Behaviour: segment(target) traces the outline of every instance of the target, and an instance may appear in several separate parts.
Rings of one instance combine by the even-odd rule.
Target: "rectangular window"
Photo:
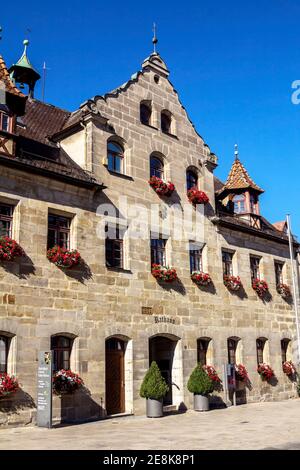
[[[73,342],[70,338],[62,336],[52,336],[51,339],[51,348],[53,352],[53,368],[54,372],[63,369],[70,370],[70,359],[72,346],[72,342]]]
[[[6,236],[11,237],[12,235],[12,231],[13,211],[13,206],[5,204],[0,203],[0,236]]]
[[[257,339],[256,341],[257,355],[257,363],[260,364],[264,362],[264,357],[263,353],[265,341],[261,339]]]
[[[191,274],[194,271],[198,271],[202,272],[203,270],[202,257],[202,248],[193,243],[190,243],[189,249],[190,263],[190,270]]]
[[[165,250],[166,240],[160,238],[158,239],[151,239],[151,264],[158,264],[164,266],[166,265],[166,259]]]
[[[0,336],[0,373],[7,373],[7,366],[8,348],[8,338],[4,336]]]
[[[109,267],[123,268],[123,240],[121,237],[121,233],[119,229],[117,229],[116,232],[116,238],[114,239],[106,238],[105,243],[106,266]]]
[[[236,364],[236,355],[237,341],[234,339],[229,338],[227,342],[228,352],[228,358],[229,364],[233,364],[232,365]]]
[[[48,216],[48,236],[47,249],[55,247],[53,246],[58,246],[65,249],[70,249],[70,225],[71,219],[67,217],[50,214]]]
[[[10,132],[11,128],[11,120],[10,116],[9,116],[5,113],[1,112],[0,115],[0,130],[7,131],[5,132]]]
[[[223,275],[226,276],[226,275],[229,276],[233,275],[233,264],[232,266],[233,253],[228,252],[226,251],[222,251],[222,255],[223,271]]]
[[[282,339],[281,342],[281,351],[282,363],[286,362],[287,360],[287,351],[290,340],[288,339]]]
[[[275,261],[275,271],[276,285],[282,284],[283,282],[283,268],[284,264],[281,262],[279,262]]]
[[[250,263],[251,277],[252,281],[255,279],[260,279],[260,257],[250,256]]]

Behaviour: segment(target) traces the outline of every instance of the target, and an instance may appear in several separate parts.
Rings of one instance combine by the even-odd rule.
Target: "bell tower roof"
[[[33,97],[34,89],[36,81],[40,79],[40,75],[33,67],[28,58],[27,54],[27,50],[29,43],[27,39],[23,41],[24,46],[24,50],[22,55],[18,61],[9,68],[9,71],[11,78],[15,83],[20,83],[21,87],[25,84],[27,84],[29,89],[29,96]]]

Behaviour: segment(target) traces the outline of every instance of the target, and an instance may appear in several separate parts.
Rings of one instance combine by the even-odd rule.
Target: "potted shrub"
[[[4,237],[0,237],[0,260],[7,261],[13,261],[15,257],[20,257],[24,255],[24,251],[23,250],[17,242],[11,238],[6,236],[2,236]]]
[[[259,374],[262,380],[267,381],[271,379],[271,378],[275,376],[273,369],[270,366],[270,365],[263,363],[262,363],[258,365],[257,371]]]
[[[152,176],[149,181],[149,185],[153,188],[156,193],[161,196],[167,196],[167,197],[171,196],[173,192],[175,189],[175,185],[171,182],[164,182],[161,178],[154,176]]]
[[[145,376],[140,389],[140,396],[146,399],[146,411],[147,417],[159,417],[163,416],[163,398],[169,390],[169,387],[164,379],[158,366],[156,362],[152,360],[150,367]]]
[[[285,299],[290,298],[291,296],[291,291],[288,285],[281,283],[277,285],[277,292]]]
[[[187,387],[190,392],[194,394],[194,411],[209,411],[209,400],[208,396],[214,389],[214,385],[212,380],[204,370],[200,363],[198,364],[192,372],[188,381]]]
[[[157,280],[165,282],[172,282],[176,280],[177,278],[177,274],[176,269],[171,267],[159,265],[160,264],[152,264],[151,271],[152,274]]]
[[[268,291],[269,290],[267,282],[263,280],[258,279],[254,279],[252,283],[252,286],[254,290],[255,290],[259,297],[264,297],[264,296]]]
[[[239,276],[228,275],[224,275],[223,280],[224,280],[224,284],[229,290],[234,291],[238,291],[241,287],[242,284]]]
[[[14,393],[19,389],[19,385],[17,379],[13,376],[11,376],[6,373],[0,373],[0,398],[4,398]]]
[[[196,187],[192,187],[192,188],[188,190],[187,195],[188,198],[191,203],[195,205],[198,204],[207,204],[209,201],[209,199],[205,192],[204,192],[200,190]]]
[[[282,365],[283,371],[287,376],[291,377],[296,375],[296,368],[292,361],[284,361]]]
[[[83,381],[79,375],[75,373],[70,370],[61,369],[54,374],[53,379],[53,390],[56,395],[69,394],[73,393],[79,388],[83,385]]]
[[[57,266],[63,268],[71,268],[76,265],[80,264],[81,258],[80,253],[76,250],[68,250],[64,248],[58,247],[60,246],[56,246],[52,248],[50,248],[47,252],[47,257],[49,261],[53,263]]]
[[[201,286],[208,286],[212,281],[210,275],[207,273],[202,272],[198,271],[193,271],[191,275],[191,278],[194,283]]]

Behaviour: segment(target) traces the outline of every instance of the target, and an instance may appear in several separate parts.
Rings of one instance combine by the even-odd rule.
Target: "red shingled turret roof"
[[[265,191],[254,183],[254,182],[250,177],[247,171],[239,159],[240,158],[235,158],[226,182],[222,188],[218,191],[218,195],[225,195],[224,193],[228,194],[237,190],[248,189],[252,189],[258,193],[262,193]]]
[[[8,72],[6,65],[2,56],[0,54],[0,82],[3,82],[5,86],[5,91],[19,97],[26,98],[26,97],[15,85],[12,81]]]

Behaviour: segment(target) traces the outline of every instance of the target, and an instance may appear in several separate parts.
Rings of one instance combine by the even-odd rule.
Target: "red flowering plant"
[[[17,242],[11,238],[7,236],[2,236],[4,237],[0,237],[0,260],[8,261],[12,261],[16,257],[20,257],[24,255],[24,251],[23,250]]]
[[[242,364],[235,364],[235,371],[236,377],[238,380],[245,381],[245,382],[249,380],[248,373],[246,367]]]
[[[274,372],[270,365],[264,363],[260,363],[257,368],[257,371],[261,377],[262,380],[269,380],[273,377],[275,376]]]
[[[281,283],[277,285],[277,291],[282,297],[286,299],[291,297],[291,291],[288,285]]]
[[[80,376],[70,370],[61,369],[54,374],[53,379],[53,390],[55,394],[59,395],[65,393],[73,393],[84,384],[84,383]]]
[[[210,365],[203,365],[203,368],[204,370],[212,381],[215,383],[221,383],[221,380],[216,371],[214,367]]]
[[[259,297],[262,297],[268,292],[269,288],[267,282],[263,280],[257,278],[252,281],[252,286],[254,290],[255,290]]]
[[[194,282],[198,285],[203,286],[208,286],[212,281],[212,280],[209,274],[199,271],[193,271],[191,274],[191,278],[193,282]]]
[[[288,376],[295,376],[296,374],[296,368],[292,361],[286,361],[282,363],[283,372]]]
[[[205,192],[204,192],[200,190],[195,186],[191,188],[190,188],[187,193],[187,196],[189,200],[192,204],[207,204],[209,201],[209,199]]]
[[[232,275],[225,275],[223,276],[224,284],[229,290],[234,291],[238,291],[241,287],[242,284],[241,281],[240,277],[238,275],[237,277]]]
[[[19,388],[19,384],[17,380],[14,376],[11,376],[6,373],[0,373],[0,398],[6,397],[16,392]]]
[[[176,269],[171,267],[171,268],[167,266],[163,266],[159,264],[152,264],[151,272],[152,274],[157,280],[165,282],[172,282],[176,280],[177,278],[177,274]]]
[[[151,186],[158,195],[163,196],[167,196],[167,197],[171,196],[171,195],[175,189],[175,185],[171,182],[164,182],[161,178],[154,176],[152,176],[149,181],[150,186]]]
[[[64,248],[58,247],[60,246],[54,246],[56,247],[50,248],[47,252],[47,256],[48,260],[56,265],[56,266],[64,268],[72,268],[74,265],[78,265],[81,259],[80,253],[76,250],[68,250]]]

